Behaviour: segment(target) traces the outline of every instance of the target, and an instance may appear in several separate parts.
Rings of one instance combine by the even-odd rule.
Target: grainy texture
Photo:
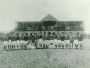
[[[41,49],[37,50],[26,50],[10,51],[1,51],[0,54],[0,68],[61,68],[59,67],[64,68],[89,68],[90,66],[90,50],[76,50],[60,49]]]
[[[85,47],[86,46],[86,49],[81,50],[77,49],[40,49],[24,50],[8,51],[3,51],[1,48],[0,53],[0,68],[90,68],[90,53],[89,46],[88,42],[89,44],[89,40],[86,40],[88,41],[83,44],[87,44],[86,43],[88,44],[86,45],[84,45],[84,49]],[[2,46],[2,43],[1,44]]]

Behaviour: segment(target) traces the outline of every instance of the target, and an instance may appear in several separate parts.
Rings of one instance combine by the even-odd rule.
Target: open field
[[[90,50],[76,50],[72,49],[74,50],[62,49],[40,49],[36,50],[26,50],[10,51],[1,51],[0,54],[0,68],[90,68]]]
[[[85,44],[87,45],[83,46],[87,48],[82,50],[76,49],[42,49],[26,50],[22,50],[10,51],[6,51],[0,50],[0,68],[90,68],[90,51],[89,46],[88,48],[90,41],[89,43],[89,40],[87,44],[87,40],[84,44]]]

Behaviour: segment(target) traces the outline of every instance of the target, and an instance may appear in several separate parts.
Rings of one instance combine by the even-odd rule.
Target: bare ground
[[[26,50],[10,51],[1,51],[0,54],[0,68],[90,68],[90,50],[76,50],[72,49],[74,50],[64,49],[40,49],[36,50]]]

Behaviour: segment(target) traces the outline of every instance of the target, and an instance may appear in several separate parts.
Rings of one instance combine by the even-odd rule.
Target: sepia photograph
[[[0,68],[90,68],[90,1],[88,0],[0,0]]]

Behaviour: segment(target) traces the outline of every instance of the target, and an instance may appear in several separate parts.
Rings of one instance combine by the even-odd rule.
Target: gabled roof
[[[57,21],[56,17],[55,19],[51,14],[48,14],[48,15],[44,17],[41,21]]]

